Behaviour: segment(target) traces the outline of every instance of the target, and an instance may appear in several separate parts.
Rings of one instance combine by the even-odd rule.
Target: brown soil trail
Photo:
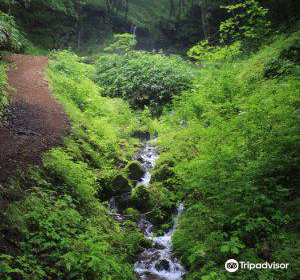
[[[15,89],[10,91],[11,102],[8,108],[5,120],[0,118],[0,183],[7,181],[8,177],[17,169],[23,169],[32,164],[36,164],[40,162],[40,157],[42,152],[51,147],[60,144],[63,136],[67,135],[69,128],[68,119],[63,111],[62,107],[56,100],[52,98],[48,87],[44,77],[44,72],[48,61],[47,57],[40,56],[18,55],[9,55],[8,59],[12,61],[14,65],[10,70],[8,74],[8,84]]]

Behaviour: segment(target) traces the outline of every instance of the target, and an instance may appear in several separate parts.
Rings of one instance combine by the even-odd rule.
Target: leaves
[[[234,254],[239,254],[241,249],[245,248],[245,245],[241,243],[238,237],[231,237],[229,241],[225,241],[221,247],[220,250],[222,253],[228,253],[230,252]]]
[[[142,108],[146,105],[158,111],[161,110],[161,106],[169,102],[174,95],[178,95],[182,91],[190,87],[194,77],[194,72],[192,67],[178,56],[167,56],[161,53],[151,53],[140,51],[134,51],[123,55],[100,55],[96,67],[97,73],[95,79],[100,86],[104,89],[104,94],[113,97],[122,97],[130,102],[131,106],[135,108]]]
[[[264,8],[260,6],[258,1],[254,0],[248,0],[241,2],[234,5],[222,6],[222,8],[226,10],[231,16],[230,18],[220,24],[221,43],[232,43],[236,41],[245,40],[256,41],[261,40],[263,36],[269,32],[269,28],[271,24],[267,17],[268,9]]]
[[[137,42],[134,35],[126,33],[122,34],[114,34],[114,37],[113,42],[104,49],[106,51],[110,51],[118,53],[126,53],[133,49]]]
[[[17,51],[21,49],[25,43],[26,42],[24,37],[22,33],[20,32],[20,28],[17,26],[13,17],[5,13],[0,11],[0,49],[5,50]]]
[[[294,83],[299,71],[291,58],[286,63],[282,62],[284,50],[289,49],[298,44],[296,39],[300,34],[296,32],[288,36],[276,36],[270,43],[265,45],[257,52],[239,59],[226,59],[221,63],[213,63],[214,57],[207,56],[208,62],[200,69],[201,75],[190,90],[177,97],[170,108],[171,112],[165,112],[159,124],[159,147],[164,160],[173,164],[172,171],[177,179],[176,191],[178,199],[183,199],[187,208],[180,221],[173,238],[174,250],[189,270],[187,279],[209,278],[211,273],[216,272],[216,277],[221,277],[224,270],[224,263],[230,258],[263,263],[267,259],[276,259],[280,251],[284,259],[294,260],[293,253],[286,249],[286,244],[281,242],[286,238],[291,238],[291,246],[297,246],[294,240],[297,219],[294,209],[297,199],[294,194],[295,176],[299,160],[298,123],[299,82]],[[253,279],[267,278],[279,278],[292,279],[298,273],[293,269],[288,272],[273,272],[272,276],[259,272]],[[253,274],[235,272],[234,279],[253,278]],[[281,67],[285,68],[288,63],[292,64],[287,71],[278,71]],[[202,58],[201,48],[198,54]]]

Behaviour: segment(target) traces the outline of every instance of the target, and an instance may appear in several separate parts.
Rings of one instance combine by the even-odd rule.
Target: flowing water
[[[172,237],[177,224],[178,219],[184,210],[184,206],[180,204],[177,210],[177,215],[175,219],[173,228],[162,236],[157,237],[153,237],[153,225],[148,221],[142,218],[139,224],[140,230],[144,233],[145,237],[152,240],[152,247],[141,253],[137,262],[135,263],[134,270],[138,279],[143,280],[180,280],[185,273],[184,269],[172,254]],[[143,144],[143,148],[138,159],[142,161],[143,168],[146,172],[140,183],[141,184],[148,186],[151,179],[151,169],[155,166],[155,162],[158,157],[157,148],[153,144],[157,138],[153,138]]]
[[[161,236],[153,237],[154,227],[151,223],[143,218],[138,223],[139,230],[144,234],[146,238],[152,240],[152,244],[151,248],[147,249],[140,254],[137,261],[134,266],[134,271],[138,280],[181,280],[186,271],[176,258],[174,258],[172,250],[172,237],[177,225],[178,219],[184,210],[184,206],[180,204],[177,209],[177,214],[174,220],[173,228]],[[157,148],[153,145],[157,139],[155,138],[150,138],[150,140],[143,142],[143,147],[141,152],[135,156],[136,160],[140,161],[145,171],[145,173],[141,180],[138,184],[142,184],[148,186],[151,180],[151,170],[155,165],[155,161],[159,158]],[[119,212],[117,200],[117,197],[113,197],[110,201],[110,211],[113,213],[116,220],[122,221],[124,218]]]
[[[145,172],[145,173],[142,179],[138,184],[141,184],[147,186],[149,185],[151,178],[151,174],[150,172],[153,167],[155,167],[155,161],[158,159],[159,155],[158,157],[157,147],[152,144],[158,139],[154,137],[153,137],[148,141],[144,142],[142,150],[136,157],[137,160],[140,161]]]
[[[139,225],[143,230],[145,237],[152,240],[152,247],[146,250],[140,254],[139,259],[135,264],[134,270],[138,279],[143,280],[181,280],[183,275],[185,274],[185,268],[181,265],[177,259],[173,257],[172,250],[172,237],[176,227],[178,219],[184,210],[184,206],[180,204],[177,210],[177,215],[174,220],[174,224],[173,228],[162,236],[157,237],[153,237],[153,226],[149,221],[141,220]]]
[[[137,25],[132,24],[131,29],[131,33],[134,37],[135,39],[136,37],[136,35]]]

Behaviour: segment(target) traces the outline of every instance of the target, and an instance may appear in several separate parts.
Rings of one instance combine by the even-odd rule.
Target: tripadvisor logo
[[[257,263],[243,262],[239,262],[234,259],[230,259],[226,261],[225,265],[225,269],[229,272],[234,272],[238,270],[239,268],[242,269],[246,269],[250,270],[255,269],[287,269],[289,264],[290,263],[274,263],[276,262],[268,263],[269,262],[261,263]]]
[[[229,259],[225,264],[225,269],[229,272],[233,272],[237,271],[239,267],[239,263],[234,259]]]

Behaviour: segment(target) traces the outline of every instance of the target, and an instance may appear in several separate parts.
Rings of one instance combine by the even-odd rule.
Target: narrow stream
[[[150,174],[151,169],[155,167],[155,161],[159,158],[158,154],[157,147],[152,145],[158,139],[155,137],[151,137],[150,140],[143,142],[143,147],[141,151],[136,158],[137,160],[141,162],[142,166],[145,171],[145,174],[141,180],[138,184],[141,184],[147,186],[149,185],[151,178],[151,172]]]
[[[185,274],[185,269],[173,255],[172,250],[172,237],[174,232],[176,228],[178,219],[184,210],[184,206],[180,204],[177,210],[177,215],[174,220],[174,224],[173,228],[162,236],[153,237],[153,225],[149,222],[145,220],[141,220],[139,226],[145,227],[144,233],[145,237],[152,240],[152,247],[146,250],[140,254],[139,259],[134,266],[134,270],[138,280],[181,280],[183,275]]]
[[[172,250],[172,237],[177,224],[178,219],[184,210],[184,206],[180,204],[177,210],[177,215],[175,219],[173,228],[162,236],[156,237],[153,236],[153,225],[148,221],[142,218],[139,224],[140,230],[144,233],[145,237],[152,240],[152,247],[141,253],[138,260],[133,267],[138,280],[180,280],[185,273],[184,269],[177,260],[173,257]],[[155,166],[155,162],[158,158],[157,148],[153,144],[157,138],[153,138],[143,144],[143,148],[140,154],[140,159],[141,157],[143,167],[146,172],[140,183],[147,186],[149,185],[151,178],[151,169]]]
[[[138,224],[139,230],[144,234],[146,238],[152,240],[152,244],[151,248],[147,249],[140,254],[137,261],[134,266],[134,271],[138,280],[181,280],[185,273],[185,269],[173,255],[172,248],[172,237],[177,225],[178,219],[184,210],[184,206],[180,204],[177,209],[177,214],[173,222],[173,228],[161,236],[154,237],[154,226],[148,221],[143,218],[142,217]],[[143,142],[143,147],[140,153],[135,156],[135,159],[140,161],[145,171],[144,176],[138,184],[149,185],[151,178],[151,169],[155,167],[155,161],[159,158],[157,148],[153,144],[158,138],[150,138],[150,140]],[[120,221],[123,219],[122,215],[118,214],[118,206],[115,197],[113,197],[110,202],[110,210],[115,213],[115,219]]]

